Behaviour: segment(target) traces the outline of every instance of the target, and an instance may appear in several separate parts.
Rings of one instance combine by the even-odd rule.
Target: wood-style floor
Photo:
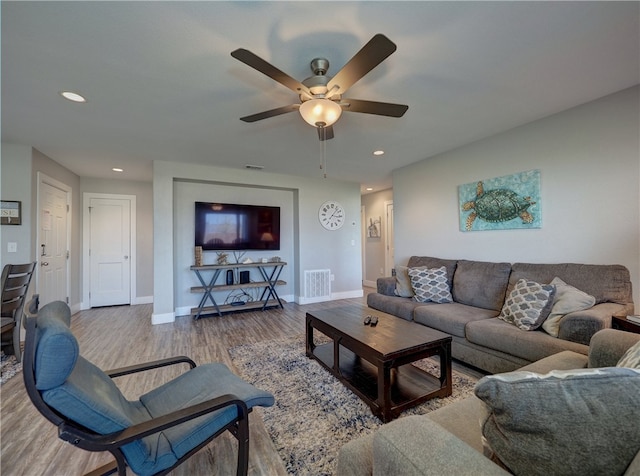
[[[151,325],[152,305],[125,306],[100,308],[79,312],[72,317],[72,330],[78,339],[82,355],[104,370],[177,355],[188,355],[199,364],[210,362],[222,362],[234,369],[227,349],[242,344],[264,341],[303,334],[305,312],[313,309],[364,304],[364,297],[302,306],[292,303],[285,304],[284,309],[275,309],[262,312],[241,312],[194,321],[190,316],[178,317],[173,324]],[[81,475],[112,460],[109,453],[90,453],[76,448],[58,439],[56,429],[38,413],[27,397],[21,375],[17,375],[0,387],[1,409],[1,439],[0,472],[3,476],[16,475]],[[215,440],[172,473],[172,475],[235,475],[236,461],[236,440],[228,433]],[[249,475],[286,475],[284,467],[263,425],[260,407],[250,414],[250,460]],[[133,376],[115,379],[125,396],[132,399],[177,375],[179,369],[162,369]],[[479,377],[478,373],[454,362],[454,368],[475,378]]]

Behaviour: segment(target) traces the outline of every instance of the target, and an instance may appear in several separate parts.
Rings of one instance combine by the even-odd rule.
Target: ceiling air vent
[[[263,170],[265,166],[247,164],[245,166],[246,169],[253,170]]]

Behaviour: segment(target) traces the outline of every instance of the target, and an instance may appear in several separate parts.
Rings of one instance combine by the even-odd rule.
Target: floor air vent
[[[305,278],[304,282],[305,284],[305,298],[311,302],[315,302],[327,300],[330,300],[331,296],[331,274],[329,269],[323,269],[319,270],[305,270],[304,274]]]

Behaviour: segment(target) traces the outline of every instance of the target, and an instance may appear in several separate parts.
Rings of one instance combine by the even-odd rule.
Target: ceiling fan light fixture
[[[299,111],[303,119],[309,124],[317,128],[317,123],[323,123],[325,128],[332,125],[341,117],[342,109],[339,104],[331,100],[322,98],[316,98],[304,102],[299,106]]]

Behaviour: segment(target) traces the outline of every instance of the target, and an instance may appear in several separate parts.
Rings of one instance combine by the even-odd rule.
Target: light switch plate
[[[15,242],[8,242],[7,245],[7,252],[12,253],[18,252],[17,251],[17,243]]]

